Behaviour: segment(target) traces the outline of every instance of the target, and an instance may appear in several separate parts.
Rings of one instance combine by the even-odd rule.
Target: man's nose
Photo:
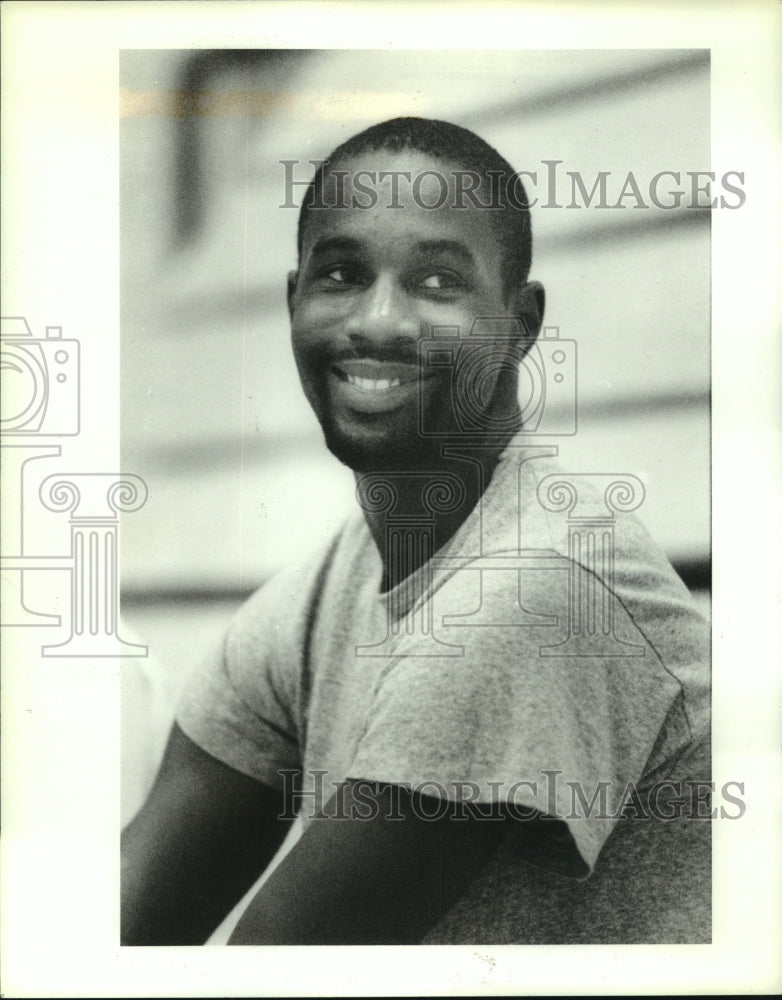
[[[413,302],[400,285],[391,275],[379,275],[369,287],[359,296],[346,327],[346,332],[352,341],[363,340],[379,343],[400,340],[416,341],[420,335],[420,324]]]

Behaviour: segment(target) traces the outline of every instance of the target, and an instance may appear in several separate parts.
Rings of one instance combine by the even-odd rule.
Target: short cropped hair
[[[531,265],[532,238],[527,197],[520,178],[511,166],[494,148],[468,129],[444,121],[412,117],[400,117],[372,126],[350,138],[334,150],[318,169],[305,192],[298,219],[297,247],[300,257],[308,212],[321,194],[324,177],[335,164],[369,151],[387,150],[395,153],[410,149],[444,160],[490,181],[496,178],[496,198],[492,198],[490,213],[498,227],[506,263],[503,269],[503,280],[506,292],[526,283]]]

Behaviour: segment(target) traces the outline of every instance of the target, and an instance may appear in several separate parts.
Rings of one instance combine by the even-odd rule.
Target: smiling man
[[[272,579],[238,612],[219,651],[191,678],[149,800],[123,835],[123,942],[127,944],[201,944],[269,864],[296,816],[296,842],[246,906],[231,943],[487,943],[708,941],[709,937],[708,766],[707,629],[667,561],[630,514],[612,516],[610,534],[597,511],[626,509],[632,476],[597,489],[574,487],[553,460],[556,448],[532,436],[519,403],[519,370],[534,349],[543,314],[543,289],[528,278],[531,256],[529,216],[518,177],[498,153],[469,131],[441,122],[400,118],[366,130],[337,149],[316,174],[299,214],[299,269],[290,275],[288,293],[293,349],[303,388],[333,454],[355,471],[360,510],[322,553]],[[579,503],[580,518],[603,532],[579,549],[565,511]]]

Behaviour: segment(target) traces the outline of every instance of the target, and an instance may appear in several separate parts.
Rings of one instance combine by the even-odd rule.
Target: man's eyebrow
[[[474,264],[474,257],[468,246],[463,242],[456,240],[439,239],[437,240],[429,240],[419,241],[414,244],[413,249],[417,252],[424,254],[435,255],[443,253],[454,255],[462,259],[464,263],[470,264]]]
[[[335,252],[354,253],[362,251],[363,246],[360,241],[350,237],[325,237],[316,241],[311,252],[312,255]]]
[[[411,249],[414,253],[424,256],[434,256],[440,254],[448,254],[460,258],[464,264],[470,265],[475,263],[474,257],[469,247],[464,243],[458,240],[440,239],[420,240],[413,243]],[[358,254],[366,252],[366,247],[361,241],[352,237],[342,236],[322,237],[316,241],[311,251],[312,256],[331,253],[343,253]]]

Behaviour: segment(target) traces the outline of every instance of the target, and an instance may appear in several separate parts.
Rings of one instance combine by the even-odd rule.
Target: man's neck
[[[477,505],[494,474],[501,454],[513,434],[508,434],[502,438],[478,443],[458,441],[449,442],[441,450],[441,454],[424,469],[386,470],[382,472],[356,475],[364,516],[383,563],[383,591],[388,591],[418,570],[431,556],[451,539]]]

